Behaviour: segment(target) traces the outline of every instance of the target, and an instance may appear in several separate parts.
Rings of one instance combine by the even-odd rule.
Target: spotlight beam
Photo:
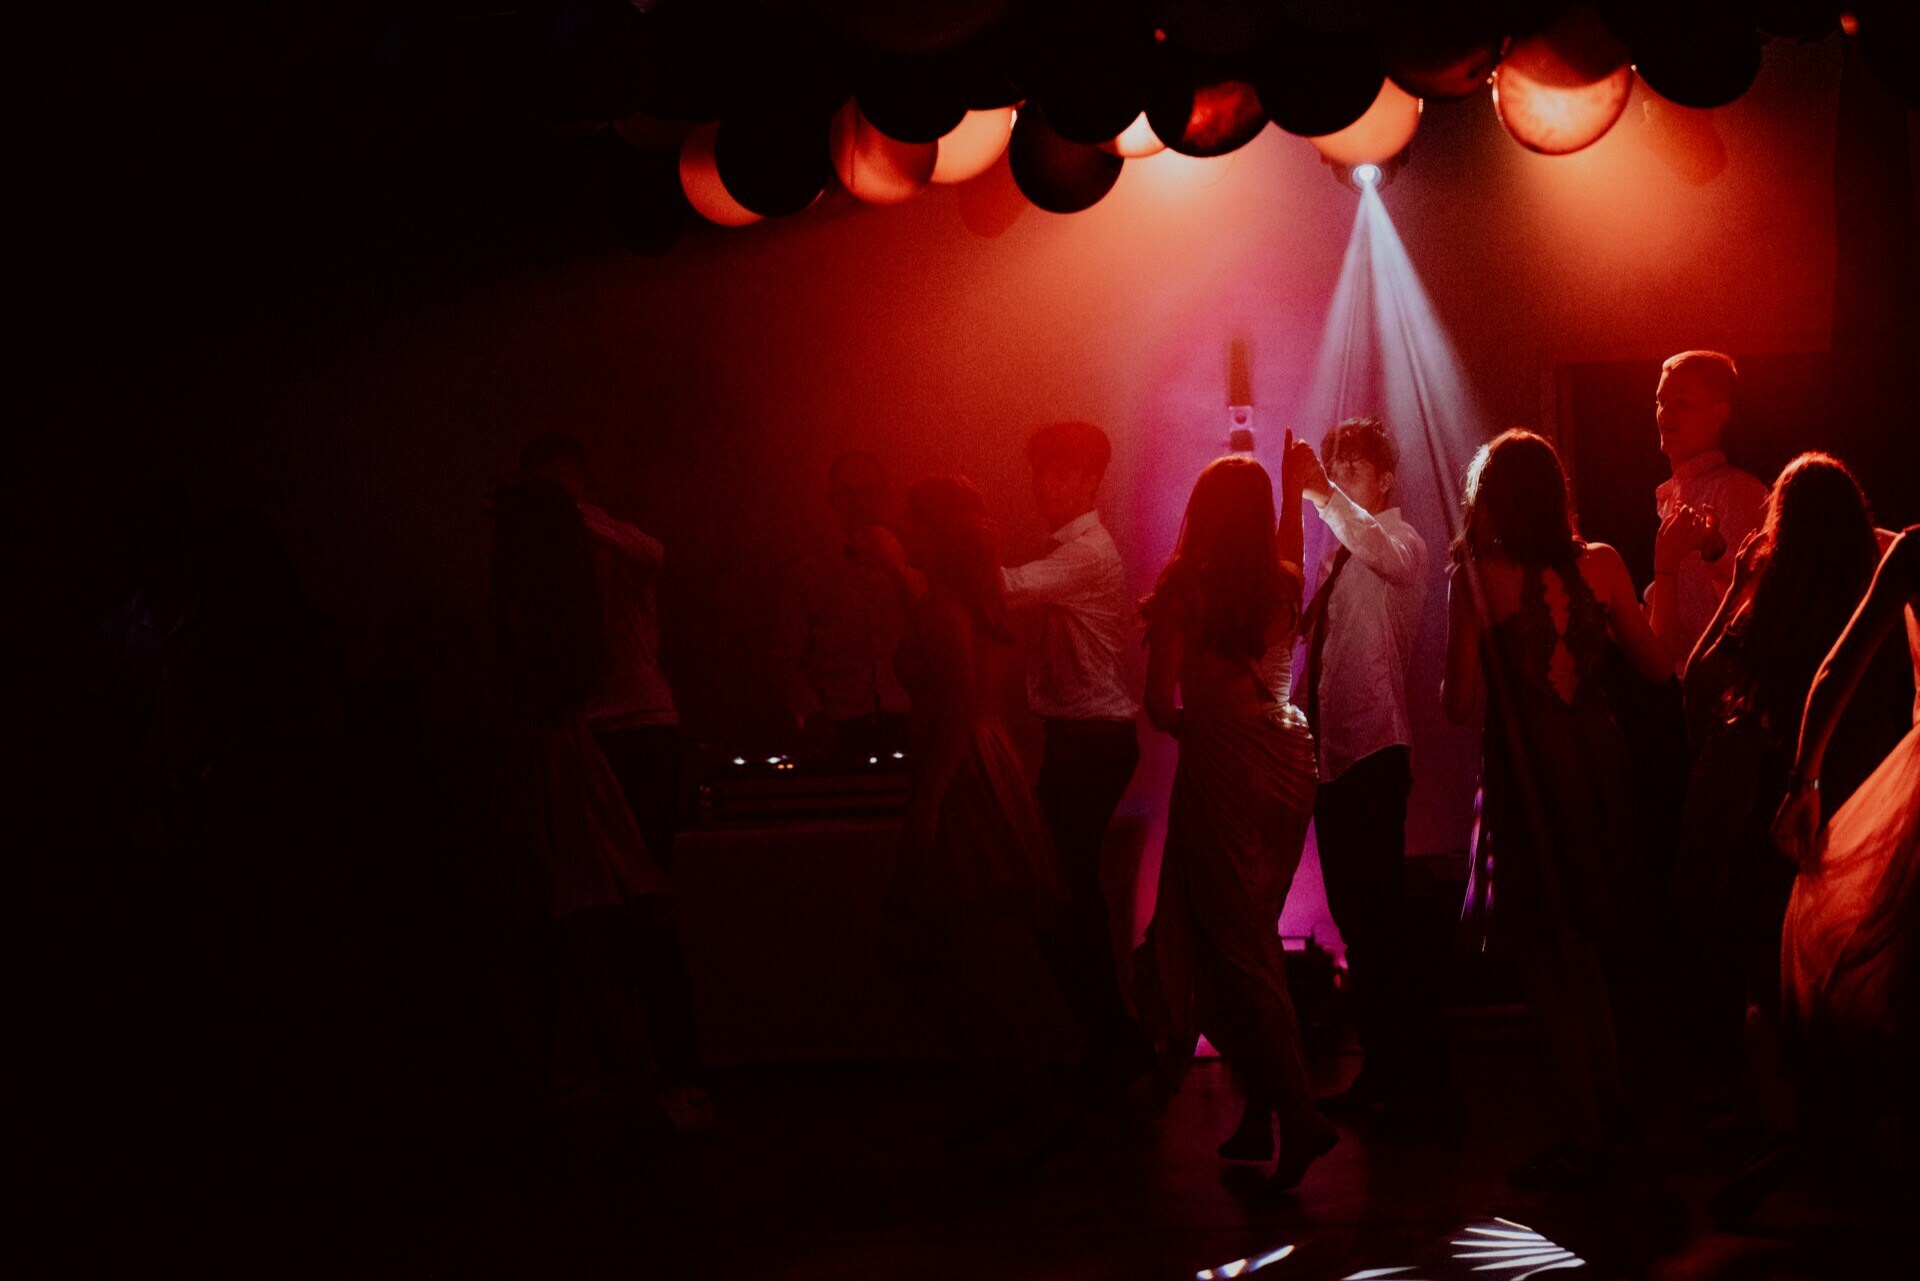
[[[1363,189],[1357,217],[1366,225],[1377,335],[1382,351],[1386,409],[1395,422],[1419,421],[1449,542],[1461,535],[1460,489],[1470,457],[1483,434],[1484,416],[1464,380],[1456,353],[1375,188]],[[1523,748],[1511,754],[1522,823],[1537,842],[1549,839],[1542,793],[1534,777],[1530,754]],[[1489,664],[1488,716],[1498,715],[1508,743],[1524,745],[1527,741],[1501,665]],[[1491,618],[1476,561],[1465,560],[1463,580],[1481,620]],[[1470,852],[1470,878],[1478,875],[1479,864]],[[1556,1263],[1537,1269],[1544,1271],[1568,1265]]]

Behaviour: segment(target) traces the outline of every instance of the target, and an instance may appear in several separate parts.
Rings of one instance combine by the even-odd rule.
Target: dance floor
[[[1645,1115],[1646,1169],[1604,1193],[1525,1193],[1508,1188],[1504,1175],[1547,1139],[1523,1017],[1492,1017],[1455,1023],[1456,1063],[1469,1111],[1459,1131],[1410,1139],[1343,1122],[1341,1143],[1293,1197],[1269,1192],[1258,1168],[1223,1165],[1213,1151],[1238,1114],[1222,1065],[1202,1062],[1164,1120],[1125,1103],[1086,1115],[1083,1137],[1036,1167],[986,1172],[941,1152],[936,1142],[950,1069],[930,1062],[736,1069],[717,1076],[724,1129],[648,1156],[612,1143],[591,1098],[557,1105],[551,1134],[509,1174],[389,1210],[330,1245],[337,1275],[359,1277],[760,1279],[786,1281],[951,1281],[1040,1279],[1174,1281],[1203,1276],[1255,1275],[1267,1281],[1548,1277],[1643,1278],[1869,1277],[1887,1275],[1900,1231],[1884,1203],[1790,1189],[1738,1236],[1712,1229],[1703,1210],[1708,1194],[1739,1162],[1702,1139],[1677,1105]],[[1354,1068],[1351,1056],[1322,1053],[1315,1070],[1329,1090]]]

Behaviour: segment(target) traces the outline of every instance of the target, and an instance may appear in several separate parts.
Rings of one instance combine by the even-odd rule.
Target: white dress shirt
[[[670,687],[659,662],[660,636],[657,605],[657,584],[664,562],[664,545],[629,524],[612,517],[597,506],[582,503],[579,508],[588,532],[601,595],[607,667],[587,717],[596,731],[679,723]]]
[[[884,570],[841,546],[805,557],[794,564],[787,574],[779,605],[774,650],[779,666],[783,701],[796,722],[822,711],[832,720],[845,721],[880,713],[908,713],[910,701],[894,672],[892,658],[907,628],[906,616],[894,584]]]
[[[1318,512],[1339,543],[1328,549],[1318,580],[1324,585],[1341,546],[1351,553],[1316,625],[1326,632],[1320,655],[1317,738],[1321,781],[1330,783],[1355,762],[1388,747],[1413,743],[1407,704],[1407,676],[1429,578],[1429,551],[1423,539],[1401,516],[1397,507],[1371,514],[1336,488]]]
[[[1135,604],[1116,545],[1094,510],[1054,531],[1055,546],[1047,555],[1021,566],[1001,570],[1004,590],[1009,606],[1041,606],[1040,655],[1028,672],[1027,685],[1031,710],[1046,718],[1132,721],[1138,709],[1124,678],[1123,651],[1135,636]]]
[[[1759,526],[1770,488],[1753,475],[1728,464],[1724,452],[1715,449],[1695,456],[1673,467],[1673,475],[1656,489],[1657,511],[1663,523],[1679,503],[1716,509],[1719,533],[1725,538],[1726,553],[1710,564],[1696,551],[1689,554],[1677,570],[1677,619],[1683,635],[1682,655],[1689,654],[1710,622],[1732,580],[1737,552],[1745,538]]]

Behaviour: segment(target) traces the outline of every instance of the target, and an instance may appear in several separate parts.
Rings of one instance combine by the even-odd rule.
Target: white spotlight
[[[1363,190],[1377,185],[1382,177],[1382,171],[1379,165],[1369,163],[1364,163],[1353,168],[1351,175],[1351,180],[1356,187]]]

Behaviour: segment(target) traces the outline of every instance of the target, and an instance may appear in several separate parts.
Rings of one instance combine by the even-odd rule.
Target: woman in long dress
[[[1258,1107],[1277,1113],[1282,1138],[1273,1183],[1291,1189],[1338,1138],[1335,1128],[1315,1109],[1287,981],[1278,918],[1299,862],[1317,784],[1314,745],[1303,715],[1286,700],[1287,670],[1302,603],[1300,477],[1286,470],[1278,535],[1272,486],[1267,470],[1251,458],[1228,456],[1207,466],[1194,487],[1174,554],[1143,606],[1150,645],[1145,707],[1154,726],[1180,742],[1150,946],[1162,1000],[1163,1080],[1177,1080],[1203,1028],[1214,1039]]]
[[[1767,826],[1784,798],[1798,725],[1815,672],[1863,598],[1891,533],[1876,532],[1861,487],[1843,463],[1827,454],[1805,452],[1783,469],[1768,498],[1762,525],[1737,553],[1733,583],[1684,669],[1689,718],[1704,726],[1701,748],[1688,791],[1673,889],[1675,905],[1699,951],[1683,966],[1697,991],[1688,1022],[1701,1039],[1708,1066],[1724,1071],[1737,1065],[1743,1026],[1747,1034],[1747,1089],[1782,1128],[1786,1095],[1774,1069],[1782,928],[1796,867],[1775,848]],[[1842,805],[1908,729],[1911,692],[1904,655],[1884,654],[1866,676],[1873,696],[1855,700],[1826,753],[1824,787],[1828,805]]]
[[[957,1147],[998,1137],[1012,1143],[1015,1157],[1048,1138],[1065,1119],[1045,1069],[1060,999],[1046,1000],[1049,977],[1036,938],[1065,906],[1067,892],[1042,816],[997,704],[1013,654],[993,535],[980,494],[963,478],[930,476],[906,492],[905,569],[894,550],[884,555],[910,586],[909,628],[895,667],[912,697],[910,793],[882,939],[883,953],[916,1002],[968,1067],[976,1096],[948,1144]]]
[[[1920,525],[1904,529],[1882,560],[1864,600],[1822,665],[1810,689],[1787,795],[1772,828],[1781,848],[1799,867],[1786,916],[1782,952],[1783,1013],[1798,1045],[1802,1132],[1891,1111],[1904,1117],[1909,1144],[1916,1111],[1915,1079],[1920,1079],[1920,814],[1920,723],[1915,724],[1823,827],[1822,799],[1828,744],[1874,655],[1904,618],[1916,681],[1920,675]],[[1920,722],[1920,697],[1912,715]]]
[[[1482,846],[1492,860],[1491,941],[1516,959],[1557,1092],[1563,1138],[1513,1174],[1521,1186],[1566,1186],[1593,1179],[1626,1133],[1627,1115],[1614,1032],[1611,976],[1630,960],[1639,943],[1642,872],[1637,803],[1626,745],[1603,690],[1601,671],[1613,646],[1649,681],[1671,676],[1676,645],[1674,565],[1696,518],[1678,514],[1663,527],[1657,545],[1651,628],[1619,554],[1608,545],[1582,541],[1574,527],[1564,473],[1552,445],[1532,432],[1506,431],[1478,452],[1467,475],[1463,534],[1454,551],[1443,697],[1444,712],[1458,724],[1470,720],[1485,694]],[[1485,884],[1487,868],[1476,867],[1476,882]]]

